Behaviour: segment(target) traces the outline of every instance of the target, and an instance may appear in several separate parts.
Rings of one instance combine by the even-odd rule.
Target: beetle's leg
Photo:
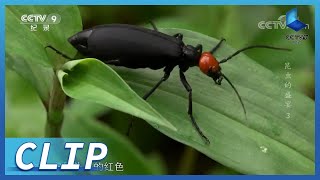
[[[58,54],[59,54],[63,57],[69,60],[73,60],[73,59],[63,53],[52,46],[50,45],[49,45],[45,47],[45,49],[48,48],[52,49],[54,51]]]
[[[200,136],[204,139],[207,144],[210,144],[210,141],[208,139],[203,133],[197,124],[193,116],[192,109],[192,89],[188,82],[187,81],[185,76],[182,70],[180,70],[180,79],[185,88],[188,91],[189,95],[189,100],[188,113],[192,122],[193,125],[196,129]]]
[[[149,22],[155,31],[159,31],[158,30],[156,26],[153,21],[150,20]]]
[[[195,48],[198,52],[202,52],[203,48],[204,47],[200,44],[198,44]]]
[[[173,66],[167,66],[164,70],[165,74],[164,72],[164,75],[156,85],[147,93],[143,96],[144,101],[145,100],[159,87],[161,83],[165,81],[169,78],[170,74],[174,67],[175,66],[171,67]]]
[[[183,37],[183,34],[179,33],[176,34],[172,36],[182,41]]]
[[[222,38],[220,41],[210,52],[212,54],[220,47],[223,41],[226,41],[226,39]]]
[[[165,74],[164,75],[156,85],[147,93],[143,96],[143,99],[146,100],[147,100],[147,99],[161,84],[161,83],[165,81],[169,78],[170,74],[172,71],[174,67],[175,66],[167,66],[167,68],[166,66],[164,70]],[[130,127],[128,127],[126,135],[129,136],[131,128],[132,128],[133,124],[133,120],[132,118],[129,126]]]

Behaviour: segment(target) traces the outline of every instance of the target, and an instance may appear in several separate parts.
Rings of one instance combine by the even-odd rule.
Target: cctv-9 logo
[[[61,16],[59,14],[53,13],[48,15],[46,14],[23,14],[20,19],[22,24],[59,24],[61,20]]]

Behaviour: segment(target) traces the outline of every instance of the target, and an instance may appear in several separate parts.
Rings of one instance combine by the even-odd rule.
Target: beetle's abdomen
[[[117,65],[133,68],[142,68],[149,67],[153,69],[158,69],[163,67],[167,64],[175,63],[171,61],[177,61],[181,57],[183,42],[171,36],[149,29],[127,25],[120,25],[114,26],[102,26],[94,29],[88,40],[88,50],[91,56],[99,59],[105,61],[117,59],[121,62]]]

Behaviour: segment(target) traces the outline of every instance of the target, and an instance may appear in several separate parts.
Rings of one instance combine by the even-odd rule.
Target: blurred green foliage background
[[[241,48],[247,45],[260,44],[265,44],[296,49],[293,53],[286,57],[279,56],[268,51],[258,50],[247,51],[246,54],[281,77],[285,76],[284,61],[290,61],[293,69],[293,87],[314,99],[314,8],[310,6],[298,6],[300,20],[310,24],[310,29],[299,31],[300,34],[309,34],[309,39],[298,44],[287,41],[284,35],[297,33],[290,29],[283,30],[279,29],[267,30],[260,30],[257,25],[259,21],[277,20],[279,16],[297,6],[79,6],[83,22],[83,27],[88,28],[99,24],[116,23],[125,23],[151,27],[148,21],[152,20],[159,28],[180,28],[192,30],[219,39],[223,37],[227,39],[227,43],[237,49]],[[135,146],[152,161],[152,166],[165,174],[240,174],[208,158],[195,150],[169,138],[154,129],[144,121],[135,121],[130,137]],[[12,71],[6,69],[6,137],[43,137],[46,114],[44,108],[32,87],[22,78]],[[101,107],[94,107],[97,112],[97,118],[101,123],[106,123],[121,133],[125,133],[128,126],[127,118],[134,118],[129,115]],[[69,99],[68,104],[77,103],[80,112],[93,105],[83,102],[74,102]]]

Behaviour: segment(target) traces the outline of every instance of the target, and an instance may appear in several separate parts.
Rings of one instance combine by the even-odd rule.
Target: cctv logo
[[[309,24],[305,24],[298,20],[297,12],[297,8],[294,8],[286,13],[286,15],[282,15],[277,19],[279,20],[271,21],[260,21],[258,24],[258,28],[261,29],[268,29],[266,30],[273,29],[285,29],[290,28],[296,31],[298,31],[304,28],[307,29],[309,29]]]
[[[41,22],[41,23],[45,22],[47,15],[36,14],[32,14],[28,15],[29,14],[25,14],[20,17],[22,18],[20,18],[22,23],[37,23]]]
[[[20,18],[21,21],[20,24],[59,24],[61,20],[61,16],[59,14],[53,13],[48,15],[44,14],[23,14]]]
[[[90,170],[93,161],[96,161],[104,159],[107,155],[108,149],[106,145],[102,143],[90,143],[89,146],[86,159],[85,166],[85,170]],[[80,166],[80,164],[76,164],[75,161],[76,157],[77,149],[83,149],[84,147],[84,143],[65,143],[65,149],[70,149],[68,160],[66,164],[61,164],[60,169],[63,170],[79,170]],[[27,149],[31,149],[33,152],[37,147],[36,143],[31,142],[27,142],[27,143],[22,144],[18,149],[16,153],[15,160],[17,167],[21,169],[22,170],[27,171],[31,170],[35,167],[33,163],[31,162],[26,164],[23,160],[23,154]],[[40,160],[39,170],[57,170],[58,168],[58,164],[53,164],[55,163],[49,164],[47,163],[50,147],[50,143],[44,143],[41,155]],[[100,152],[99,154],[95,154],[95,150],[101,151]]]
[[[286,26],[296,31],[298,31],[306,27],[307,25],[298,20],[297,12],[297,8],[295,8],[291,10],[286,13]]]

